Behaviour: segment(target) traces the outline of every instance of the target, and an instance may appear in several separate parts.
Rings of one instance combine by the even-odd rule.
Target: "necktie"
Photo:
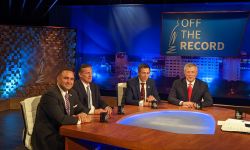
[[[144,84],[146,83],[141,83],[141,87],[140,96],[140,100],[145,100],[145,91]]]
[[[67,114],[70,115],[70,108],[69,95],[67,92],[65,95],[65,106]]]
[[[90,86],[88,84],[87,88],[87,92],[88,104],[88,108],[90,109],[91,108],[90,103],[91,99]]]
[[[192,84],[190,82],[188,85],[188,101],[191,101],[192,91]]]

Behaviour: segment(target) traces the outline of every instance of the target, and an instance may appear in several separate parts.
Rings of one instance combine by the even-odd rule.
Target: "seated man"
[[[159,101],[160,100],[154,80],[149,78],[150,72],[150,67],[146,64],[140,64],[138,68],[138,76],[127,81],[127,87],[125,92],[124,99],[126,104],[136,105],[143,106],[150,106],[152,101],[157,100],[155,101]]]
[[[59,129],[61,125],[80,124],[80,123],[89,122],[90,120],[84,112],[84,109],[82,105],[79,101],[78,97],[75,91],[71,89],[73,85],[74,81],[74,73],[69,69],[62,69],[57,76],[57,85],[48,91],[42,96],[39,104],[37,110],[36,118],[31,139],[32,143],[32,148],[35,150],[64,150],[64,138],[59,133]]]
[[[85,107],[88,114],[99,114],[102,112],[108,112],[108,113],[110,116],[112,112],[112,108],[107,105],[101,98],[99,87],[96,84],[92,83],[92,69],[91,65],[85,64],[83,64],[80,68],[78,74],[80,79],[76,81],[73,87],[76,91],[79,97],[80,101]]]
[[[213,102],[213,100],[210,94],[208,89],[208,85],[204,82],[196,78],[196,77],[198,73],[198,69],[196,65],[191,63],[188,63],[184,66],[184,70],[185,78],[181,79],[175,80],[173,84],[169,94],[168,101],[173,104],[182,106],[190,108],[193,108],[197,106],[196,104],[201,104],[202,107],[211,106],[212,106]]]

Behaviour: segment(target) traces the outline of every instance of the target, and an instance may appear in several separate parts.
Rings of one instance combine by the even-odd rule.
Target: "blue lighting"
[[[214,134],[215,132],[215,127],[216,123],[213,117],[210,115],[203,113],[198,112],[182,111],[159,111],[155,112],[148,112],[146,113],[133,115],[125,118],[117,122],[119,124],[135,126],[154,129],[164,131],[182,134]]]
[[[249,39],[250,33],[250,25],[249,20],[242,38],[242,42],[240,50],[242,56],[237,58],[215,57],[191,57],[170,58],[170,62],[166,56],[160,55],[162,15],[161,12],[182,12],[205,11],[250,11],[250,3],[199,3],[185,4],[135,5],[103,5],[95,6],[91,5],[81,6],[57,7],[51,17],[50,23],[59,24],[72,27],[77,29],[77,50],[76,54],[77,58],[77,68],[83,63],[91,63],[94,69],[94,81],[98,83],[102,89],[109,90],[114,90],[118,82],[125,82],[129,79],[138,75],[137,68],[140,63],[146,63],[150,65],[151,69],[151,73],[150,77],[156,80],[156,85],[160,94],[168,94],[173,82],[175,79],[184,77],[183,70],[184,64],[190,62],[197,64],[199,69],[198,78],[208,83],[209,89],[213,96],[226,98],[234,96],[235,98],[242,97],[249,99],[250,85],[249,67],[250,51]],[[117,60],[118,53],[123,53],[124,59]],[[56,20],[53,18],[63,18],[66,20]],[[235,89],[237,92],[230,92]],[[105,61],[101,61],[104,56]]]
[[[1,74],[0,78],[2,82],[2,85],[0,85],[0,89],[2,90],[0,94],[0,98],[6,98],[13,97],[15,96],[17,91],[16,90],[21,87],[25,84],[27,80],[30,80],[30,72],[33,66],[29,62],[32,56],[28,54],[30,54],[31,50],[32,52],[31,45],[24,46],[24,42],[17,38],[16,42],[20,42],[22,46],[21,48],[11,47],[12,53],[9,53],[6,60],[5,59],[6,65],[6,70]],[[16,43],[11,43],[15,46]]]

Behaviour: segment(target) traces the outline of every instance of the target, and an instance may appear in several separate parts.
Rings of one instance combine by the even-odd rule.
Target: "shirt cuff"
[[[94,114],[95,108],[96,107],[92,106],[88,114]]]
[[[81,120],[80,119],[77,121],[77,125],[81,124]]]
[[[113,109],[109,106],[106,106],[105,109],[106,110],[110,108],[111,109]]]
[[[139,106],[143,106],[144,104],[144,100],[140,100],[139,102]]]

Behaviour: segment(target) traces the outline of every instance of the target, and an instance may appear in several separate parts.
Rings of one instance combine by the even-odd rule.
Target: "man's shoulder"
[[[77,92],[79,92],[83,90],[84,86],[81,80],[79,79],[77,80],[75,80],[73,87],[73,89]]]
[[[59,92],[60,91],[57,85],[54,86],[48,89],[45,93],[46,94],[54,94]]]
[[[134,84],[138,82],[138,77],[136,77],[129,79],[127,82],[127,84]]]
[[[196,81],[194,81],[201,85],[207,85],[207,83],[199,79],[196,79]]]
[[[80,86],[78,85],[82,84],[81,80],[79,79],[74,81],[74,86],[72,87]]]
[[[90,85],[90,87],[94,88],[99,89],[99,85],[93,82],[91,82]]]
[[[174,80],[174,83],[183,83],[185,80],[185,78],[181,78]]]
[[[42,98],[47,97],[47,96],[50,97],[57,97],[60,93],[60,91],[58,87],[56,86],[58,85],[56,85],[52,87],[47,90],[42,96]]]
[[[147,82],[154,83],[156,81],[154,79],[150,78],[149,78]]]
[[[128,82],[133,82],[138,81],[138,77],[136,77],[129,79]]]

